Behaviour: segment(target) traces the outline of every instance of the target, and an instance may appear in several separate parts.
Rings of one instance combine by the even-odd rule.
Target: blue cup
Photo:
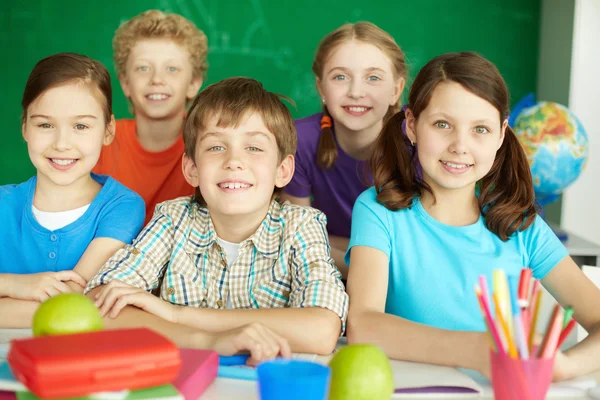
[[[259,384],[259,392],[261,400],[326,400],[328,395],[331,372],[329,367],[317,363],[306,361],[283,359],[277,359],[265,362],[258,365],[257,369]]]

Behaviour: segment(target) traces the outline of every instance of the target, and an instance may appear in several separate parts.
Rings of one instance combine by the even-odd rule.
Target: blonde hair
[[[194,78],[203,78],[208,68],[207,58],[208,48],[207,38],[203,31],[197,28],[194,23],[180,15],[171,13],[168,14],[158,10],[150,10],[142,13],[121,24],[115,33],[113,40],[113,57],[117,74],[119,76],[125,76],[126,66],[131,50],[139,39],[169,39],[183,46],[189,52]]]
[[[185,153],[189,158],[195,162],[195,150],[198,137],[205,130],[208,120],[213,117],[218,117],[217,126],[224,127],[237,127],[244,117],[250,112],[255,112],[259,114],[268,130],[275,136],[281,161],[286,155],[295,155],[297,144],[297,134],[291,113],[282,101],[286,100],[293,104],[289,98],[266,90],[260,82],[253,79],[241,77],[231,77],[223,80],[207,87],[197,95],[191,106],[183,128],[183,137]],[[195,200],[202,205],[206,205],[198,188],[196,189]],[[274,188],[274,194],[278,194],[282,188]]]
[[[322,80],[324,66],[331,53],[342,43],[354,40],[374,45],[382,51],[391,61],[395,79],[407,77],[407,68],[403,52],[391,35],[370,22],[358,22],[353,24],[349,23],[343,25],[327,35],[320,43],[316,52],[312,67],[313,72],[318,79]],[[322,124],[317,156],[317,162],[319,166],[326,169],[331,167],[337,158],[337,149],[330,124]],[[384,119],[384,123],[399,110],[400,100],[390,107]],[[331,119],[326,106],[323,104],[323,115]]]

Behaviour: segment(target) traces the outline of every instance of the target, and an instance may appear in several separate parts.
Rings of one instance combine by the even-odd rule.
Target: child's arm
[[[26,328],[31,327],[33,316],[41,302],[56,294],[71,292],[69,286],[82,292],[85,285],[85,280],[76,273],[72,271],[61,271],[59,272],[51,272],[19,275],[15,274],[0,274],[0,316],[0,328]]]
[[[0,328],[30,328],[32,325],[33,316],[35,312],[40,304],[38,301],[15,299],[11,298],[0,298],[0,314],[3,318],[0,318]]]
[[[348,293],[351,299],[348,321],[347,334],[349,343],[372,343],[381,347],[390,358],[402,360],[474,369],[489,377],[489,344],[483,332],[450,331],[431,327],[385,313],[385,306],[387,294],[389,259],[385,253],[374,248],[363,246],[354,246],[350,254],[350,272],[348,280]]]
[[[600,306],[600,290],[584,274],[571,258],[567,256],[560,261],[542,280],[544,286],[563,307],[572,306],[574,310],[574,317],[577,321],[589,334],[585,339],[565,352],[560,364],[555,362],[555,380],[569,379],[578,376],[585,375],[600,369]]]
[[[329,242],[331,247],[331,256],[334,260],[336,266],[342,274],[342,279],[347,279],[348,271],[348,267],[343,259],[349,243],[349,238],[332,235],[328,235]],[[281,198],[282,202],[286,200],[293,204],[309,207],[311,206],[311,202],[310,197],[296,197],[286,193],[282,193]]]
[[[248,351],[252,355],[249,364],[256,364],[261,361],[274,358],[279,355],[286,357],[291,357],[291,351],[287,341],[274,332],[258,323],[251,323],[229,331],[216,333],[211,333],[186,326],[169,322],[159,317],[150,314],[134,307],[125,307],[117,318],[104,318],[105,329],[113,329],[145,326],[173,340],[181,348],[195,348],[212,349],[223,355],[232,355],[242,351]],[[87,293],[88,297],[94,300],[103,287],[98,287]]]
[[[133,306],[152,314],[166,321],[185,325],[218,335],[223,332],[238,329],[249,324],[258,323],[267,327],[288,340],[291,347],[295,352],[324,354],[330,354],[335,347],[341,328],[341,321],[338,315],[328,309],[315,307],[303,308],[284,308],[241,310],[217,310],[175,305],[165,301],[141,289],[116,281],[112,281],[99,292],[98,298],[93,297],[102,314],[112,318],[119,318],[123,310]]]
[[[344,259],[349,243],[349,238],[345,237],[332,235],[328,235],[329,240],[331,247],[331,257],[334,259],[336,267],[339,269],[342,275],[342,279],[347,279],[348,273],[348,267],[345,262]]]
[[[236,329],[248,324],[257,323],[268,327],[278,334],[287,339],[293,352],[313,353],[325,355],[330,354],[335,348],[342,326],[339,316],[328,309],[316,307],[298,308],[283,308],[240,310],[226,310],[200,309],[189,307],[179,307],[178,322],[214,333]]]
[[[150,294],[115,282],[104,289],[96,302],[102,312],[114,316],[126,305],[133,305],[169,320],[215,333],[237,328],[255,322],[266,326],[287,339],[295,352],[329,354],[334,349],[346,318],[348,303],[348,299],[328,252],[328,244],[325,234],[324,215],[319,212],[316,218],[313,210],[307,210],[305,219],[293,236],[295,242],[286,244],[293,248],[294,259],[288,260],[291,275],[292,287],[289,296],[289,308],[258,309],[248,310],[217,310],[175,306],[167,302],[154,298]]]
[[[60,293],[66,293],[75,290],[82,292],[87,282],[80,275],[73,271],[60,271],[58,272],[46,272],[31,274],[0,274],[0,298],[7,297],[14,299],[27,300],[38,302],[42,302]]]
[[[4,316],[0,320],[0,328],[26,328],[31,327],[33,316],[40,303],[60,293],[75,292],[83,293],[88,280],[96,273],[101,265],[115,252],[125,244],[115,239],[99,238],[91,242],[73,271],[47,272],[43,273],[18,275],[14,274],[0,274],[0,315]]]
[[[301,216],[292,217],[299,219],[297,228],[282,245],[291,248],[291,254],[285,262],[291,276],[291,290],[289,297],[288,308],[259,309],[251,310],[212,310],[181,307],[179,321],[211,331],[227,330],[255,321],[265,325],[287,339],[295,352],[329,354],[334,350],[338,337],[344,329],[348,306],[348,297],[341,282],[339,272],[335,267],[329,253],[329,245],[327,240],[324,214],[313,209],[305,209]]]
[[[77,274],[87,281],[91,280],[97,273],[102,265],[104,265],[111,256],[115,254],[118,250],[124,247],[125,243],[116,239],[105,237],[101,237],[93,240],[87,248],[74,269]],[[85,287],[85,284],[83,287],[77,286],[72,283],[68,283],[72,290],[82,293]]]
[[[0,328],[27,328],[31,327],[33,316],[41,302],[60,293],[67,293],[73,291],[82,292],[86,284],[85,280],[73,271],[62,271],[58,272],[51,272],[19,275],[15,274],[0,274],[0,316]]]

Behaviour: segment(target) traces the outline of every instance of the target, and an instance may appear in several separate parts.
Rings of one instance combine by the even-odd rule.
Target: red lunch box
[[[15,377],[37,396],[50,399],[56,398],[85,396],[97,392],[141,389],[171,383],[177,376],[181,363],[180,352],[177,346],[166,338],[147,328],[110,330],[64,335],[48,336],[16,340],[12,341],[7,357],[8,362]]]

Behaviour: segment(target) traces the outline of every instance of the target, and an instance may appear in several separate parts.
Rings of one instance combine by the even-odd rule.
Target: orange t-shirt
[[[109,146],[103,147],[99,160],[93,170],[94,173],[109,175],[140,195],[146,203],[146,223],[151,219],[156,205],[161,202],[194,193],[194,188],[187,183],[182,172],[182,156],[184,152],[184,144],[181,135],[170,148],[159,152],[151,152],[143,148],[136,137],[136,120],[122,119],[116,121],[116,133],[115,138]]]

